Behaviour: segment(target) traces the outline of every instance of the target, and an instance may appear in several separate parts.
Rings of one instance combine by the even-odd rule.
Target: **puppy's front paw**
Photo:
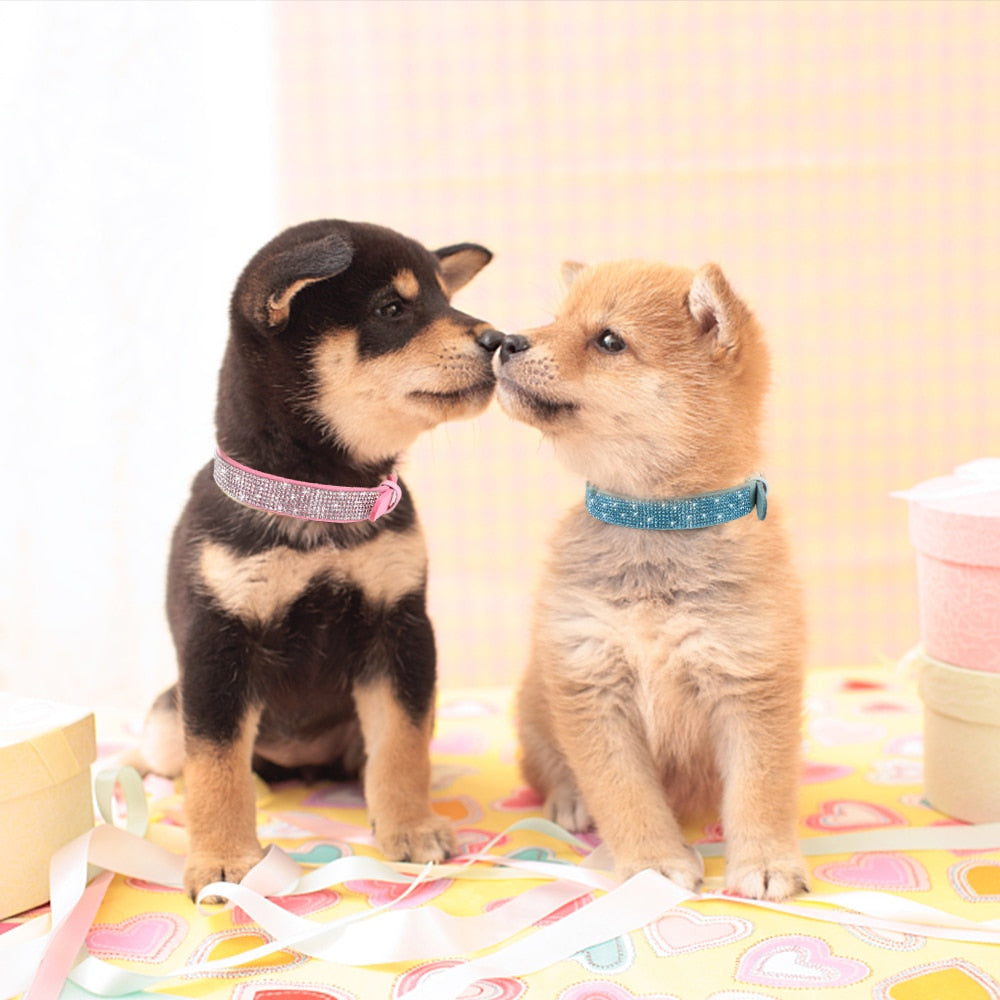
[[[703,881],[704,865],[701,857],[696,850],[688,845],[682,845],[677,851],[648,857],[616,858],[615,871],[624,880],[646,869],[652,869],[686,890],[695,893],[700,893]]]
[[[239,883],[244,877],[261,859],[265,853],[257,844],[254,849],[248,848],[221,858],[215,854],[207,852],[189,852],[184,871],[184,886],[191,898],[195,899],[203,887],[213,882],[223,881],[231,883]],[[219,902],[219,897],[208,897],[206,902]]]
[[[574,786],[560,785],[549,793],[545,802],[545,817],[572,833],[585,832],[593,828],[593,822],[582,796]]]
[[[420,822],[394,828],[377,821],[373,825],[378,845],[388,860],[419,863],[440,862],[457,853],[457,840],[450,822],[443,817],[432,815]]]
[[[764,858],[727,865],[725,884],[728,893],[746,898],[775,901],[781,901],[808,890],[808,871],[801,857],[790,856],[782,858]]]

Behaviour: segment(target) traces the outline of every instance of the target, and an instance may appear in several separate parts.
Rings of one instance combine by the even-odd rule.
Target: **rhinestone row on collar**
[[[237,502],[251,508],[304,520],[338,523],[372,521],[395,509],[403,493],[394,473],[373,488],[344,487],[310,483],[278,477],[252,469],[237,462],[218,448],[214,459],[213,477],[222,492]]]
[[[606,523],[627,527],[652,530],[686,530],[710,527],[743,517],[756,508],[758,520],[764,520],[767,509],[767,482],[762,476],[754,476],[738,487],[683,498],[660,500],[639,500],[605,492],[588,483],[586,487],[585,504],[590,515]]]

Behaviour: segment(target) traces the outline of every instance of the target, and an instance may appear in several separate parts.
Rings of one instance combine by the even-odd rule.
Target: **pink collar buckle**
[[[398,484],[396,475],[393,473],[377,487],[378,496],[367,519],[373,522],[396,507],[402,498],[402,489]]]
[[[376,487],[368,488],[334,486],[306,482],[278,477],[252,469],[232,459],[221,448],[216,451],[212,477],[223,493],[235,501],[250,508],[303,520],[336,523],[374,521],[395,509],[403,496],[395,474],[391,474]]]

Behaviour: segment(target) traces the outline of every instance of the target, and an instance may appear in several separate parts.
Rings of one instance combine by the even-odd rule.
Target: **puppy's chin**
[[[550,443],[559,462],[572,473],[611,492],[630,497],[651,498],[671,494],[670,490],[664,491],[664,484],[670,482],[678,469],[683,469],[688,461],[680,444],[667,440],[657,434],[655,424],[649,434],[638,427],[628,433],[615,433],[615,421],[597,421],[597,427],[587,425],[587,413],[576,407],[577,420],[563,416],[543,421],[530,420]]]
[[[658,495],[658,487],[662,477],[662,471],[659,466],[651,464],[648,442],[639,437],[612,439],[600,438],[583,433],[547,434],[557,458],[567,469],[585,480],[613,493],[629,497],[652,497]]]
[[[478,415],[484,411],[493,397],[495,382],[490,371],[479,380],[465,386],[447,390],[414,390],[409,393],[409,399],[415,403],[436,423],[450,420],[471,418]]]
[[[578,409],[577,404],[568,400],[560,400],[538,393],[524,386],[501,373],[497,385],[497,396],[502,408],[511,417],[551,433],[552,429]]]
[[[351,406],[342,406],[336,412],[323,415],[322,422],[336,440],[359,460],[374,462],[394,458],[411,446],[420,433],[426,432],[447,421],[473,418],[484,411],[492,398],[494,386],[492,380],[472,384],[461,389],[440,391],[416,389],[394,397],[370,394],[351,401]]]

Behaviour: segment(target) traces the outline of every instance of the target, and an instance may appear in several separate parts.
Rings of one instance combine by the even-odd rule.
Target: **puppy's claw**
[[[559,786],[548,794],[545,804],[545,817],[567,830],[574,833],[587,832],[593,828],[593,821],[582,797],[576,788],[567,786]]]
[[[438,863],[457,853],[457,839],[449,820],[439,816],[432,816],[421,822],[394,829],[378,822],[376,838],[380,848],[387,859],[425,864],[429,862]]]
[[[771,859],[753,864],[727,866],[726,879],[726,892],[739,897],[772,901],[781,901],[804,892],[808,892],[808,874],[803,862],[798,858]]]
[[[221,860],[214,856],[193,854],[188,857],[184,871],[184,886],[190,898],[194,901],[203,887],[214,882],[239,883],[245,876],[263,857],[264,851],[258,847],[255,851],[249,850]],[[218,897],[207,897],[202,902],[215,903],[225,902]]]

